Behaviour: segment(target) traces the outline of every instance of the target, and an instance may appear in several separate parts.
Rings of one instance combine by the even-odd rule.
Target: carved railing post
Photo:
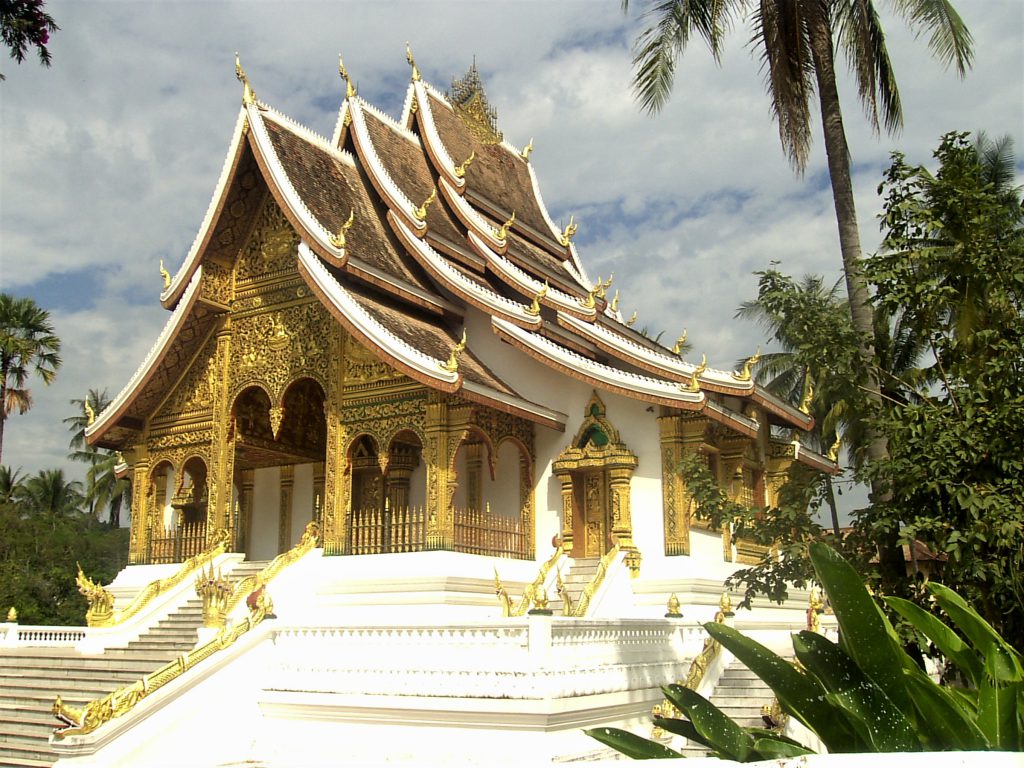
[[[213,390],[213,411],[211,435],[211,468],[208,479],[209,496],[208,501],[208,533],[218,529],[229,531],[231,542],[235,541],[232,516],[232,507],[235,449],[234,441],[230,433],[231,405],[229,401],[231,380],[230,372],[231,322],[227,319],[217,335],[214,369],[217,373],[217,383]]]

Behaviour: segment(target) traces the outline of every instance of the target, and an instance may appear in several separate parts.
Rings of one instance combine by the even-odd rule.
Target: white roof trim
[[[459,373],[446,371],[441,367],[444,362],[425,354],[396,335],[371,316],[330,273],[305,242],[300,242],[298,249],[299,261],[315,282],[336,308],[346,316],[360,332],[375,344],[387,350],[411,368],[433,379],[450,384],[456,384],[460,378]]]
[[[340,261],[345,258],[345,249],[336,247],[329,241],[333,233],[324,227],[303,201],[294,187],[274,149],[259,109],[254,105],[247,105],[251,129],[257,145],[267,163],[272,179],[284,197],[289,207],[301,222],[307,231],[316,238],[318,245],[327,253],[331,254]],[[323,148],[327,147],[326,140],[321,139]]]
[[[536,296],[544,287],[544,283],[534,278],[515,264],[491,250],[484,241],[471,231],[469,237],[470,242],[487,261],[489,266],[497,273],[514,284],[527,295]],[[542,299],[542,303],[586,316],[596,317],[596,309],[583,307],[578,298],[549,285],[546,296]]]
[[[675,356],[650,349],[634,341],[615,333],[600,323],[589,323],[560,312],[559,321],[567,325],[580,334],[594,339],[598,339],[632,357],[663,369],[667,372],[690,378],[698,366],[692,363],[686,362]],[[736,389],[752,391],[754,387],[753,382],[736,379],[734,375],[725,371],[708,368],[700,376],[700,380]]]
[[[500,332],[513,338],[544,357],[576,370],[593,380],[618,389],[624,389],[665,400],[693,404],[706,402],[706,396],[701,392],[691,392],[681,390],[678,382],[663,380],[624,371],[593,361],[567,349],[539,335],[497,318],[492,318],[492,325]]]
[[[498,239],[495,235],[490,223],[443,177],[439,178],[441,190],[447,201],[452,205],[463,220],[471,225],[470,229],[487,242],[489,248],[504,250],[507,245],[507,241]]]
[[[246,111],[243,106],[239,111],[229,148],[223,163],[221,172],[203,220],[185,259],[169,285],[160,295],[160,302],[166,308],[179,299],[182,291],[187,283],[186,279],[199,255],[199,249],[205,241],[213,224],[214,216],[219,207],[227,186],[232,168],[244,137],[244,129],[246,121]]]
[[[736,423],[743,424],[749,429],[756,432],[759,428],[759,422],[745,415],[732,410],[713,400],[709,399],[706,406],[708,410],[714,411],[720,414],[724,417]]]
[[[568,418],[566,414],[545,407],[518,397],[503,393],[481,384],[464,379],[462,389],[496,401],[506,403],[522,411],[534,414],[543,419],[557,423],[564,427]]]
[[[280,112],[270,108],[260,110],[261,117],[270,119],[282,127],[323,151],[338,161],[355,168],[355,158],[349,153],[328,142],[326,138],[306,127]]]
[[[109,422],[137,392],[149,378],[157,362],[165,353],[187,317],[197,295],[202,277],[202,265],[196,268],[182,296],[160,334],[148,353],[127,383],[113,400],[85,430],[86,438],[110,426]]]
[[[527,162],[528,169],[535,198],[538,204],[541,213],[550,229],[552,237],[555,243],[560,243],[562,232],[557,227],[549,213],[540,191],[538,179],[532,164]],[[565,263],[566,268],[578,281],[583,288],[588,291],[592,288],[593,284],[587,276],[573,244],[570,242],[569,249],[572,258]]]
[[[418,232],[426,232],[427,224],[418,220],[414,214],[417,207],[396,184],[384,166],[370,137],[362,110],[368,106],[359,98],[349,101],[352,117],[352,126],[355,139],[371,172],[383,187],[384,196],[388,199],[389,207],[401,212],[406,219],[413,224]],[[395,129],[407,138],[418,144],[416,137],[405,129],[395,125]],[[376,114],[377,110],[370,110]]]
[[[455,291],[473,295],[491,311],[509,318],[521,324],[538,328],[542,325],[540,315],[531,315],[526,311],[527,307],[498,294],[488,287],[468,278],[455,268],[426,242],[416,237],[414,233],[396,217],[391,217],[393,226],[407,248],[419,255],[437,274],[440,279],[451,286]]]
[[[349,111],[349,103],[347,99],[343,101],[343,102],[339,110],[334,130],[332,134],[331,143],[334,147],[338,147],[340,142],[341,136],[344,129],[344,124],[345,118]]]
[[[424,129],[424,138],[447,179],[442,178],[442,181],[448,181],[460,189],[464,188],[466,183],[464,178],[459,178],[455,171],[456,166],[443,143],[435,125],[430,105],[430,100],[422,81],[413,82],[412,86],[420,111],[425,118],[422,122]]]

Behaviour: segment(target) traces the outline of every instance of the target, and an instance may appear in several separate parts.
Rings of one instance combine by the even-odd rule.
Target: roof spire
[[[421,76],[412,54],[410,45],[407,40],[406,49],[406,54],[407,62],[411,65],[412,71],[412,81],[417,82],[421,80]]]
[[[486,145],[500,144],[503,137],[497,126],[497,117],[495,109],[490,105],[484,92],[482,81],[475,60],[463,78],[453,78],[450,92],[446,95],[455,112],[477,140]]]
[[[339,73],[341,77],[346,83],[346,98],[349,99],[356,97],[357,93],[357,89],[350,78],[344,65],[341,54],[339,52]]]
[[[534,150],[533,141],[532,136],[528,143],[523,149],[521,155],[522,159],[528,162],[530,153]]]
[[[570,243],[578,228],[578,226],[574,221],[574,215],[571,215],[569,221],[559,238],[560,244],[564,247],[569,247]]]
[[[243,83],[244,88],[243,93],[243,104],[248,105],[256,103],[256,96],[248,81],[246,73],[240,62],[239,54],[236,50],[236,59],[235,64],[236,78]]]

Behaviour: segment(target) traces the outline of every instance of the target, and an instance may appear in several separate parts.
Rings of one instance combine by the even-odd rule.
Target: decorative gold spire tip
[[[88,396],[83,402],[83,409],[85,413],[87,421],[87,426],[91,426],[95,421],[96,415],[94,410],[91,404],[88,400]]]
[[[350,215],[345,223],[341,225],[337,235],[330,235],[330,244],[339,249],[344,249],[346,244],[346,232],[352,227],[354,220],[354,209],[350,209]]]
[[[12,623],[17,622],[18,618],[18,614],[16,608],[13,606],[11,606],[7,614],[7,622]]]
[[[536,316],[540,314],[540,302],[547,294],[549,289],[549,285],[546,279],[544,285],[534,297],[531,306],[526,311],[529,315]]]
[[[635,323],[637,321],[638,313],[635,309],[631,316],[626,322],[626,327],[632,327]]]
[[[236,50],[236,59],[235,64],[236,78],[243,83],[243,104],[249,105],[256,103],[256,96],[254,91],[250,85],[245,71],[241,64],[239,54]]]
[[[682,333],[676,341],[672,349],[673,354],[680,355],[683,353],[687,339],[687,329],[683,329]]]
[[[454,170],[456,177],[460,178],[464,178],[468,168],[476,158],[475,150],[473,150],[468,158],[461,164],[457,166]]]
[[[406,48],[406,58],[412,69],[412,81],[417,82],[421,80],[421,76],[413,56],[410,45],[407,41]]]
[[[801,402],[799,406],[799,410],[806,415],[809,415],[811,406],[814,396],[814,386],[813,381],[809,373],[805,376],[805,382],[803,394]]]
[[[560,244],[564,247],[569,247],[570,243],[578,228],[578,226],[574,221],[574,215],[571,215],[569,222],[559,237]]]
[[[440,365],[443,370],[453,373],[458,371],[459,365],[459,357],[466,347],[467,341],[467,336],[464,328],[461,340],[452,350],[448,360]]]
[[[414,216],[418,221],[423,222],[426,220],[427,213],[429,206],[435,202],[437,197],[437,191],[435,187],[431,192],[431,193],[421,206],[415,209]]]
[[[171,276],[169,272],[165,268],[162,258],[159,263],[159,267],[160,273],[163,279],[163,286],[164,290],[168,289],[171,284]]]
[[[620,297],[619,294],[619,290],[617,289],[610,305],[611,312],[618,312],[618,306]]]
[[[500,240],[505,240],[507,237],[510,229],[514,223],[516,218],[515,212],[513,211],[509,219],[502,224],[501,227],[492,231],[495,237]]]
[[[706,371],[707,367],[706,354],[702,354],[702,360],[699,366],[694,370],[689,382],[685,387],[685,391],[694,392],[700,392],[700,376]]]
[[[341,54],[339,52],[339,73],[341,77],[346,83],[346,98],[351,99],[357,95],[357,90],[350,77],[344,65]]]
[[[758,346],[753,356],[748,359],[744,364],[741,371],[735,375],[735,378],[742,381],[750,381],[752,378],[752,368],[761,360],[760,346]]]
[[[523,160],[529,162],[529,155],[534,149],[532,136],[528,143],[523,149],[521,156]]]

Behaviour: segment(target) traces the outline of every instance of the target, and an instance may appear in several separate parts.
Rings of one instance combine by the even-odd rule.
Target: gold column
[[[137,458],[133,467],[132,504],[129,555],[129,564],[139,564],[147,562],[148,549],[151,535],[151,493],[152,489],[149,476],[151,464],[148,456]]]
[[[690,555],[690,505],[685,483],[679,471],[679,466],[686,454],[698,452],[703,442],[707,420],[703,417],[695,417],[678,413],[670,413],[663,408],[658,420],[661,444],[664,536],[666,555]]]
[[[426,493],[427,501],[426,549],[451,549],[454,537],[454,522],[448,502],[449,498],[448,490],[452,473],[449,464],[448,400],[432,392],[427,403],[426,436],[425,456],[427,463],[426,481],[427,485]]]
[[[727,491],[729,499],[735,503],[742,503],[743,495],[743,470],[744,458],[743,454],[745,443],[738,440],[723,443],[720,455],[720,466],[721,476],[717,479]],[[723,545],[723,559],[731,563],[734,559],[732,550],[733,540],[730,521],[723,521],[722,533]]]
[[[322,512],[324,501],[325,477],[325,462],[316,462],[313,467],[313,520],[319,524],[323,529]]]
[[[573,482],[570,472],[558,473],[561,489],[561,493],[563,513],[562,538],[564,548],[568,551],[572,551],[573,539]]]
[[[217,337],[216,355],[215,362],[218,378],[213,394],[214,402],[211,436],[211,464],[208,483],[209,489],[207,534],[209,538],[218,527],[228,531],[233,549],[235,545],[235,533],[232,529],[231,503],[234,472],[235,447],[230,435],[230,415],[231,405],[229,401],[230,373],[229,368],[231,335],[230,320],[226,320]]]
[[[324,405],[326,424],[326,451],[324,471],[324,486],[322,504],[322,530],[324,553],[328,555],[347,554],[348,528],[347,516],[351,491],[351,473],[348,466],[348,433],[342,422],[343,408],[344,369],[343,337],[339,331],[331,338],[328,387]]]
[[[612,536],[622,550],[636,550],[632,537],[630,486],[630,481],[634,467],[628,466],[619,466],[608,469],[608,480],[610,496],[612,524]]]
[[[533,559],[536,549],[536,531],[534,491],[532,481],[533,471],[530,458],[526,455],[520,454],[520,516],[523,528],[527,535],[525,556]]]
[[[279,533],[278,554],[282,553],[290,549],[290,539],[292,515],[292,501],[294,482],[294,467],[290,465],[280,467],[280,486]]]

